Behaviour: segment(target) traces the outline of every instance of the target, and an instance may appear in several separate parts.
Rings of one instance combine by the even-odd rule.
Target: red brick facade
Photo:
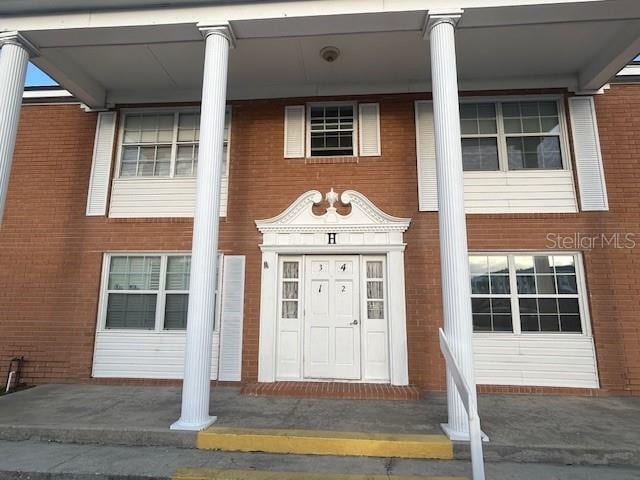
[[[83,112],[77,105],[23,106],[4,222],[0,231],[0,373],[13,355],[26,356],[24,379],[29,383],[90,381],[102,253],[109,250],[189,250],[193,223],[187,219],[116,219],[84,216],[97,115]],[[258,246],[261,239],[253,220],[276,216],[305,190],[357,189],[390,215],[413,218],[406,236],[406,296],[410,383],[429,390],[444,389],[444,367],[437,342],[437,330],[441,323],[441,305],[437,213],[418,212],[414,110],[415,94],[366,97],[381,104],[382,157],[361,158],[358,163],[311,163],[283,158],[283,110],[295,101],[273,100],[233,102],[233,114],[228,215],[221,223],[220,249],[225,253],[247,255],[244,327],[243,382],[256,382],[257,374],[261,251]],[[543,250],[548,245],[547,234],[640,232],[640,177],[635,160],[640,151],[640,86],[615,86],[596,100],[610,211],[567,214],[471,215],[467,217],[470,250]],[[583,252],[602,392],[640,394],[640,329],[637,317],[640,306],[640,259],[637,249],[615,249],[610,247]],[[553,391],[535,387],[495,387],[500,391]]]

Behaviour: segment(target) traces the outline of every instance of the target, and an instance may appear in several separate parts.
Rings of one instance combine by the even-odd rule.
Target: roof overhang
[[[229,98],[233,99],[377,93],[421,92],[430,90],[429,44],[421,37],[428,8],[455,7],[465,9],[457,31],[458,70],[461,90],[564,88],[580,92],[596,92],[640,52],[640,3],[636,0],[540,1],[469,0],[321,1],[260,2],[164,1],[161,9],[154,0],[94,0],[91,12],[74,8],[87,1],[65,0],[48,1],[6,0],[0,4],[0,13],[13,12],[0,21],[0,30],[18,30],[39,48],[41,55],[32,60],[86,105],[99,108],[109,104],[200,100],[204,43],[196,24],[231,23],[238,45],[231,53],[229,69]],[[339,60],[330,64],[323,61],[318,51],[329,44],[342,50]],[[119,5],[131,7],[126,10],[112,8]],[[54,6],[65,11],[52,13]],[[100,10],[110,4],[111,10]]]

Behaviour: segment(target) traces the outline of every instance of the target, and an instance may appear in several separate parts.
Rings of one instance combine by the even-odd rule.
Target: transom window
[[[527,101],[517,101],[469,103],[464,102],[460,104],[461,137],[463,164],[464,171],[487,171],[537,169],[551,170],[564,168],[563,162],[561,117],[558,100]]]
[[[583,333],[584,314],[581,302],[580,281],[578,275],[576,255],[537,255],[525,254],[503,255],[482,255],[474,254],[469,256],[471,280],[473,325],[475,332],[503,332],[526,333],[534,332]]]
[[[353,156],[355,151],[355,106],[351,103],[344,104],[333,104],[311,105],[309,109],[310,157],[334,156]]]
[[[132,112],[124,114],[119,177],[192,177],[197,175],[197,168],[199,141],[200,113],[196,111],[182,111],[178,112]],[[224,177],[227,173],[229,129],[230,114],[228,109],[225,118],[225,128],[222,172]]]

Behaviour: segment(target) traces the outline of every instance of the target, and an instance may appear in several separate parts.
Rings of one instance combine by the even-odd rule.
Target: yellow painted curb
[[[172,477],[172,480],[469,480],[465,477],[404,476],[386,475],[359,475],[329,474],[298,472],[273,472],[249,470],[213,470],[194,468],[184,468],[176,471]]]
[[[213,427],[197,434],[196,448],[229,451],[278,453],[346,456],[385,457],[427,459],[453,459],[453,444],[445,435],[399,435],[372,433],[274,429],[246,429]]]

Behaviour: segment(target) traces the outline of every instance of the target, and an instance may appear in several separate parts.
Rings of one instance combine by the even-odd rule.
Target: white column
[[[229,49],[232,41],[230,29],[225,26],[200,28],[206,41],[201,113],[196,202],[193,231],[190,283],[181,417],[170,428],[178,430],[202,430],[215,422],[216,417],[209,414],[212,343],[215,302],[219,223],[220,187],[223,147],[228,60]]]
[[[439,212],[440,245],[444,330],[451,344],[451,348],[469,384],[475,386],[473,372],[472,327],[468,255],[464,201],[464,192],[455,43],[455,27],[462,11],[439,13],[429,12],[428,31],[430,47],[436,154],[436,160]],[[455,440],[469,440],[468,418],[450,373],[447,373],[448,423],[442,426],[449,437]]]
[[[27,67],[30,55],[35,54],[35,48],[16,32],[0,33],[0,172],[0,226],[2,222],[13,156],[15,145]]]

